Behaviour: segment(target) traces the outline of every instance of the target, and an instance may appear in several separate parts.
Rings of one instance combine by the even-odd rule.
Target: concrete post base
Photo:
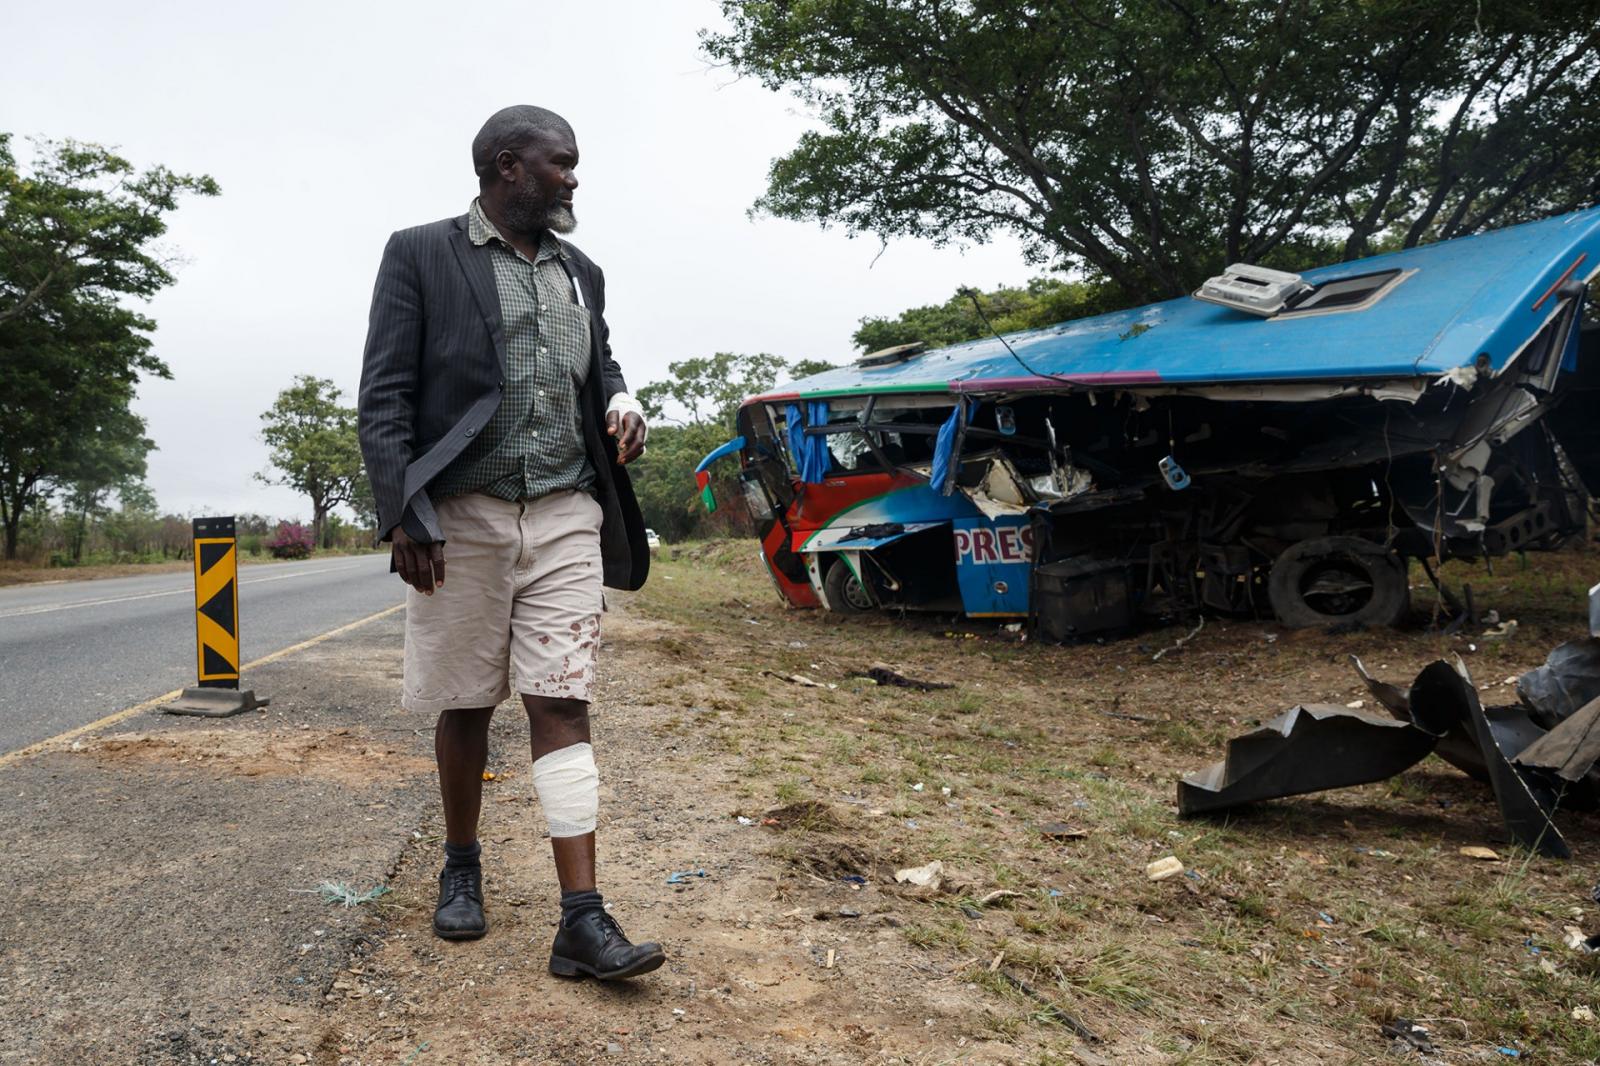
[[[183,715],[213,717],[228,717],[251,710],[265,707],[270,703],[269,699],[257,699],[253,690],[246,690],[194,687],[185,689],[177,700],[162,706],[161,710],[166,713]]]

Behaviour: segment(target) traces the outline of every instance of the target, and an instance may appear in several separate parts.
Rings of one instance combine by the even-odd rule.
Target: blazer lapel
[[[450,244],[470,290],[492,338],[502,378],[506,370],[506,341],[499,301],[489,256],[473,245],[466,234],[464,217],[456,219],[456,225],[450,236]]]

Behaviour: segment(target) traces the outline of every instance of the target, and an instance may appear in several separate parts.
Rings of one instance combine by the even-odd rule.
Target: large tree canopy
[[[1506,0],[1480,4],[1403,0],[723,0],[728,29],[702,37],[709,56],[811,105],[822,125],[774,163],[759,207],[778,216],[842,225],[852,232],[981,242],[1000,231],[1021,236],[1033,261],[1085,269],[1129,303],[1180,296],[1229,261],[1296,267],[1459,235],[1582,206],[1600,190],[1600,0]]]
[[[120,453],[119,465],[136,474],[150,445],[129,408],[141,375],[170,377],[166,365],[150,351],[154,322],[121,303],[128,297],[147,298],[174,279],[152,246],[166,231],[164,218],[184,192],[213,195],[218,187],[210,178],[178,175],[158,166],[140,173],[126,160],[101,147],[70,142],[40,142],[32,170],[19,167],[6,134],[0,133],[0,514],[6,558],[15,558],[21,517],[46,491],[83,484],[86,456]]]

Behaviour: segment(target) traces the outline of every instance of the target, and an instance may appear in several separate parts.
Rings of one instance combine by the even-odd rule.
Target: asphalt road
[[[138,577],[28,585],[0,589],[0,754],[21,748],[172,690],[196,684],[195,621],[192,574],[171,572]],[[390,571],[386,553],[240,567],[240,609],[241,662],[248,662],[403,602],[404,586]],[[247,670],[242,686],[251,687]]]

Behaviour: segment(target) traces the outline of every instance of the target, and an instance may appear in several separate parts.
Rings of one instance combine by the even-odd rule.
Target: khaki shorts
[[[446,582],[430,596],[408,589],[402,703],[412,712],[495,706],[515,691],[524,694],[589,701],[594,678],[602,606],[601,507],[591,495],[573,489],[518,503],[475,493],[449,497],[435,504],[445,541]]]

